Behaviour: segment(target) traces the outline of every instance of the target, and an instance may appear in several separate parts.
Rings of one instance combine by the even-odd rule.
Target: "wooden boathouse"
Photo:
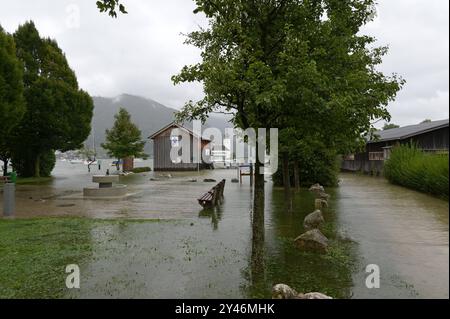
[[[213,167],[210,160],[211,155],[210,140],[204,139],[196,134],[190,129],[175,122],[172,122],[153,134],[148,138],[153,140],[154,171],[194,171]],[[183,152],[188,152],[188,160],[173,161],[171,158],[171,153],[174,148],[179,148],[178,156],[183,158]],[[202,158],[203,153],[203,160],[197,161],[196,158]],[[190,149],[183,149],[187,144]],[[188,143],[185,142],[187,141],[183,139],[188,139]]]
[[[375,137],[366,143],[366,147],[365,152],[361,153],[344,156],[341,168],[345,171],[360,171],[369,174],[380,175],[383,170],[385,161],[389,159],[390,153],[393,147],[397,145],[407,145],[414,144],[425,152],[434,153],[449,153],[449,119],[446,120],[426,122],[420,124],[407,126],[399,128],[385,130],[376,132]]]

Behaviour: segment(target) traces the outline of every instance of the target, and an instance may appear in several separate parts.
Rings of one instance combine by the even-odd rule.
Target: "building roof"
[[[165,126],[147,138],[152,139],[154,139],[161,134],[171,128],[176,128],[180,129],[193,136],[197,138],[200,137],[191,130],[176,122],[173,122]],[[201,140],[206,141],[211,141],[208,139],[201,138]]]
[[[404,127],[379,131],[375,133],[376,136],[374,140],[367,142],[370,143],[374,143],[388,141],[403,140],[411,137],[440,129],[449,126],[449,119],[446,120],[427,122],[415,125],[406,126]]]

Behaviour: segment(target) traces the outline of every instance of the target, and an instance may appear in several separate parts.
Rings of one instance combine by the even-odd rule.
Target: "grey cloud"
[[[183,44],[184,38],[181,34],[197,29],[199,25],[206,25],[205,18],[193,14],[194,2],[190,0],[125,0],[129,14],[115,19],[99,14],[95,5],[95,0],[18,0],[12,1],[0,0],[0,24],[11,33],[21,23],[32,18],[43,35],[55,38],[66,53],[72,68],[76,71],[81,87],[93,95],[112,96],[127,93],[145,96],[175,108],[180,108],[186,100],[202,98],[201,84],[174,86],[169,78],[180,70],[183,65],[198,62],[199,51]],[[415,123],[426,118],[437,119],[448,118],[449,86],[449,70],[448,59],[449,45],[448,12],[449,2],[445,0],[379,0],[379,15],[376,21],[364,28],[363,32],[377,37],[379,45],[390,45],[390,51],[381,68],[386,73],[396,72],[405,78],[408,82],[396,101],[389,106],[393,122],[403,125]],[[74,4],[79,11],[79,27],[72,29],[71,11]]]

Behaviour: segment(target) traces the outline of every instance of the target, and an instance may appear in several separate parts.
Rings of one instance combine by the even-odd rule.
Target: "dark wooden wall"
[[[384,167],[384,161],[374,161],[369,160],[369,153],[374,152],[383,152],[383,148],[386,147],[393,146],[399,143],[403,145],[415,144],[420,148],[427,151],[449,151],[449,127],[445,127],[428,133],[420,134],[404,140],[398,141],[389,141],[366,144],[366,153],[361,153],[355,154],[354,160],[342,160],[341,169],[345,171],[360,171],[369,174],[378,175],[382,174]]]

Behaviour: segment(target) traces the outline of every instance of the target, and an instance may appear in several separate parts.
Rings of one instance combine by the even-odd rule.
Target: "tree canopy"
[[[144,147],[146,142],[142,140],[141,132],[137,126],[131,121],[131,117],[127,110],[121,107],[119,111],[115,116],[115,123],[111,130],[106,130],[106,142],[101,145],[107,151],[109,156],[119,159],[123,159],[132,156],[139,158],[145,158],[148,156],[144,152]]]
[[[173,79],[175,84],[195,81],[203,83],[205,96],[201,101],[189,101],[178,115],[179,120],[204,119],[212,112],[232,112],[235,126],[245,129],[249,127],[276,127],[280,129],[280,150],[301,147],[307,140],[340,153],[349,153],[364,142],[364,136],[371,131],[373,121],[391,119],[387,107],[405,82],[395,74],[388,76],[379,71],[378,67],[387,51],[387,47],[376,47],[376,39],[360,33],[361,28],[375,17],[375,2],[370,0],[270,0],[258,3],[251,0],[196,0],[197,7],[196,12],[203,12],[209,20],[209,27],[188,34],[186,43],[201,49],[202,61],[194,65],[186,66]]]
[[[17,125],[21,119],[25,111],[25,102],[23,94],[23,76],[22,65],[16,55],[16,49],[13,37],[5,32],[0,25],[0,158],[4,163],[4,174],[7,173],[8,162],[11,156],[10,151],[10,136],[11,132]]]
[[[12,136],[14,143],[14,164],[18,169],[21,176],[40,176],[40,155],[58,150],[63,152],[80,148],[90,132],[93,113],[93,101],[87,93],[79,89],[75,73],[70,67],[64,54],[55,41],[47,38],[41,38],[33,22],[30,21],[20,26],[14,34],[16,45],[17,56],[22,61],[24,69],[24,84],[25,90],[24,94],[27,106],[26,111],[20,123]]]

